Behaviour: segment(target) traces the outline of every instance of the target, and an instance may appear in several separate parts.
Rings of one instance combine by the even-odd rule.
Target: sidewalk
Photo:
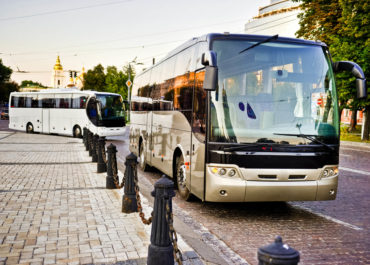
[[[96,163],[91,163],[91,159],[86,151],[81,139],[49,135],[29,134],[0,131],[0,264],[110,264],[114,263],[123,264],[146,264],[148,246],[150,242],[150,226],[144,227],[137,213],[129,214],[121,213],[122,191],[105,189],[106,173],[96,174]]]

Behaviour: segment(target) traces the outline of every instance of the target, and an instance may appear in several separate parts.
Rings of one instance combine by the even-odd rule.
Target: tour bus
[[[9,129],[25,131],[28,133],[37,132],[49,134],[58,134],[78,137],[82,137],[82,129],[85,127],[95,134],[102,136],[107,136],[122,135],[125,130],[125,121],[122,96],[118,94],[92,91],[82,91],[70,88],[68,89],[46,89],[39,92],[14,92],[10,94],[9,111]]]
[[[327,46],[321,42],[275,36],[266,36],[235,34],[218,34],[212,33],[189,41],[168,54],[163,60],[136,76],[133,86],[131,105],[130,148],[139,158],[139,164],[144,170],[149,166],[155,167],[173,179],[182,198],[186,200],[194,195],[204,201],[222,202],[334,200],[337,195],[339,151],[339,126],[338,97],[333,72],[350,71],[357,78],[356,83],[358,99],[366,97],[365,77],[360,67],[352,62],[332,62]]]

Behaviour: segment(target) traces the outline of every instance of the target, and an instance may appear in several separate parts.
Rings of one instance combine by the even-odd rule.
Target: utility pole
[[[129,63],[128,72],[128,79],[126,83],[126,85],[128,89],[128,100],[129,108],[128,117],[128,121],[130,121],[131,105],[131,94],[130,92],[132,84],[131,77],[131,62]]]

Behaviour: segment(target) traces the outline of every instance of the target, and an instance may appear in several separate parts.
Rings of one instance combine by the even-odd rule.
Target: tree
[[[369,51],[370,40],[369,35],[370,12],[369,8],[370,6],[369,1],[365,0],[292,0],[296,2],[301,2],[301,8],[303,12],[298,16],[300,20],[300,29],[296,32],[297,37],[302,37],[308,39],[324,41],[330,48],[334,61],[346,60],[358,63],[364,71],[365,76],[369,76],[370,63],[369,60],[370,56]],[[340,110],[344,108],[348,108],[355,112],[357,110],[365,110],[366,116],[370,116],[370,101],[369,97],[365,100],[360,100],[356,99],[355,79],[347,73],[336,74],[336,82],[339,96]],[[365,131],[369,132],[369,124],[365,118],[364,125]],[[367,132],[366,137],[370,137]]]
[[[116,67],[114,66],[108,66],[107,69],[106,80],[105,78],[106,86],[106,91],[110,92],[115,93],[121,94],[124,99],[127,98],[127,89],[125,83],[127,80],[127,78],[122,71],[118,71]]]
[[[117,93],[121,95],[126,100],[128,96],[128,92],[127,88],[126,83],[130,75],[131,81],[133,81],[135,74],[135,69],[129,64],[123,67],[123,71],[118,71],[117,66],[107,66],[105,74],[104,67],[100,64],[95,66],[93,70],[88,70],[84,78],[84,84],[83,89],[86,90],[104,91],[108,92]]]
[[[86,90],[105,91],[105,78],[104,67],[100,64],[96,65],[93,70],[88,70],[84,78],[84,80],[83,89]]]
[[[11,92],[18,91],[19,89],[19,87],[17,83],[15,82],[9,82],[11,74],[12,74],[12,69],[4,65],[3,66],[2,59],[0,59],[0,101],[4,101],[5,102],[9,100],[9,95]]]
[[[30,86],[41,87],[45,88],[47,87],[41,84],[42,83],[31,81],[33,80],[23,80],[21,83],[20,87],[22,88]]]

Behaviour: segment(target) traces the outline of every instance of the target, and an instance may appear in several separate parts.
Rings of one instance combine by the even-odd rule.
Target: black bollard
[[[117,171],[116,152],[117,154],[116,146],[111,143],[108,147],[107,149],[108,157],[107,174],[106,181],[106,188],[109,189],[116,189],[116,186],[113,179],[114,171],[115,169],[115,172],[119,172]]]
[[[107,170],[107,166],[105,160],[106,160],[105,153],[105,137],[99,137],[98,142],[98,155],[97,172],[99,173],[106,172]]]
[[[96,133],[93,137],[93,143],[92,158],[92,162],[98,162],[97,152],[98,148],[98,141],[99,137]]]
[[[299,252],[296,250],[290,247],[286,244],[283,244],[282,239],[279,235],[275,238],[275,242],[269,245],[259,248],[258,253],[258,257],[259,265],[297,265],[300,260]]]
[[[172,211],[172,199],[175,195],[173,182],[167,178],[164,174],[161,179],[157,181],[154,186],[155,188],[151,195],[155,197],[154,206],[154,211],[152,224],[150,244],[148,250],[148,256],[147,265],[155,265],[159,264],[166,265],[173,265],[174,263],[173,246],[170,239],[169,234],[169,225],[166,218],[167,213],[166,206],[167,202],[169,205],[169,210],[171,215]]]
[[[126,157],[125,166],[126,166],[125,173],[125,178],[124,193],[122,201],[122,212],[127,213],[138,212],[138,209],[135,188],[135,176],[137,176],[137,157],[132,153],[131,153]]]
[[[90,132],[87,128],[86,131],[86,135],[85,150],[88,151],[89,151],[89,145],[90,137],[90,133],[89,135]]]
[[[87,129],[85,126],[83,129],[83,143],[85,146],[86,148],[86,137]]]
[[[89,150],[89,156],[92,156],[93,152],[93,136],[94,136],[92,132],[90,130],[89,135],[89,141],[88,143],[89,147],[88,152]]]

